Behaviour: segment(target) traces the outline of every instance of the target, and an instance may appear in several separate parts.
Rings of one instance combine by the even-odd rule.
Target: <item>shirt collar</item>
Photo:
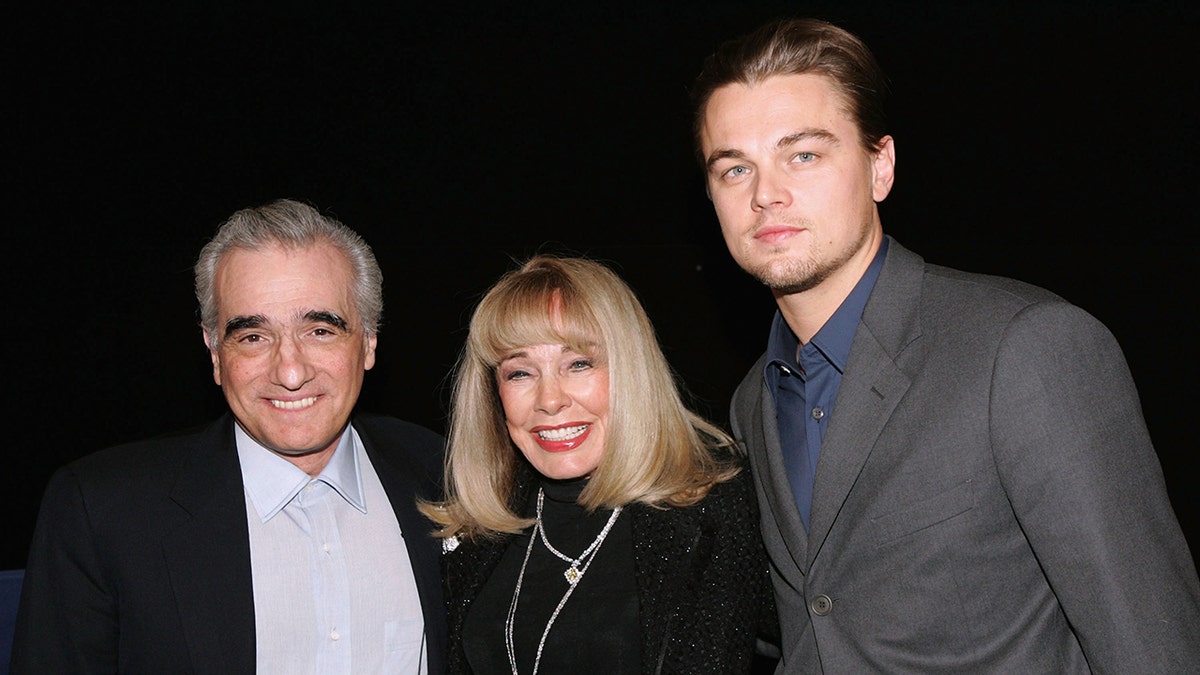
[[[889,240],[885,236],[880,247],[865,273],[835,312],[812,338],[811,343],[839,372],[844,372],[855,333],[872,290],[878,278],[887,253]],[[777,310],[773,320],[766,353],[769,364],[793,366],[797,365],[799,341],[783,318],[781,312]]]
[[[768,365],[775,364],[776,366],[793,367],[797,364],[797,355],[799,344],[799,340],[784,320],[780,311],[777,308],[772,323],[767,348]]]
[[[315,480],[326,483],[349,504],[362,513],[367,513],[362,485],[360,457],[362,445],[356,431],[348,424],[328,464],[317,478],[313,478],[290,462],[252,439],[240,426],[235,424],[235,438],[245,489],[261,521],[265,523],[281,511],[306,485]]]

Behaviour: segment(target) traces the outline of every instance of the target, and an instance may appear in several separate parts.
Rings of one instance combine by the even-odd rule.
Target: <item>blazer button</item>
[[[832,610],[833,602],[831,598],[823,593],[814,597],[810,604],[810,607],[814,614],[821,616],[827,616]]]

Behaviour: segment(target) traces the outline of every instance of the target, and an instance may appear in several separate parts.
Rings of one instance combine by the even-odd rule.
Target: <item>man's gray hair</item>
[[[364,331],[369,336],[378,331],[383,309],[382,273],[370,247],[358,234],[337,220],[322,215],[313,207],[293,200],[281,199],[263,206],[238,210],[220,226],[215,236],[204,246],[194,267],[196,296],[199,303],[202,326],[214,345],[219,338],[217,305],[214,284],[217,267],[225,255],[235,249],[258,251],[274,246],[296,250],[324,243],[331,245],[343,253],[351,264],[354,275],[354,298]]]

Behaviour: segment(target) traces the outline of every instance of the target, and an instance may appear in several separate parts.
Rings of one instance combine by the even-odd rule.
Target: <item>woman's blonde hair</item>
[[[578,501],[588,508],[611,508],[636,501],[655,506],[689,506],[703,497],[713,485],[737,474],[733,442],[723,430],[687,410],[647,315],[630,287],[603,264],[580,258],[564,258],[541,255],[506,274],[483,296],[471,319],[468,338],[455,372],[446,463],[445,502],[422,505],[422,511],[442,527],[441,536],[472,536],[519,532],[533,522],[511,510],[520,465],[526,462],[509,436],[495,378],[496,365],[514,349],[537,344],[562,344],[596,359],[598,365],[609,370],[609,416],[603,456]]]

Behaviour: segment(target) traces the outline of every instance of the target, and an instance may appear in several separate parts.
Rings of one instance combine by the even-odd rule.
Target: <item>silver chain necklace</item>
[[[562,609],[595,558],[594,554],[607,536],[622,510],[621,506],[616,507],[598,536],[578,558],[572,558],[560,552],[549,543],[543,526],[542,515],[544,496],[543,490],[539,488],[537,504],[535,529],[539,537],[531,535],[507,615],[505,625],[505,637],[507,653],[513,675],[519,675],[516,663],[514,637],[515,614],[526,568],[535,541],[539,538],[550,552],[570,565],[564,576],[568,583],[568,588],[552,613],[538,643],[535,661],[531,675],[536,675],[546,640],[553,624]]]

